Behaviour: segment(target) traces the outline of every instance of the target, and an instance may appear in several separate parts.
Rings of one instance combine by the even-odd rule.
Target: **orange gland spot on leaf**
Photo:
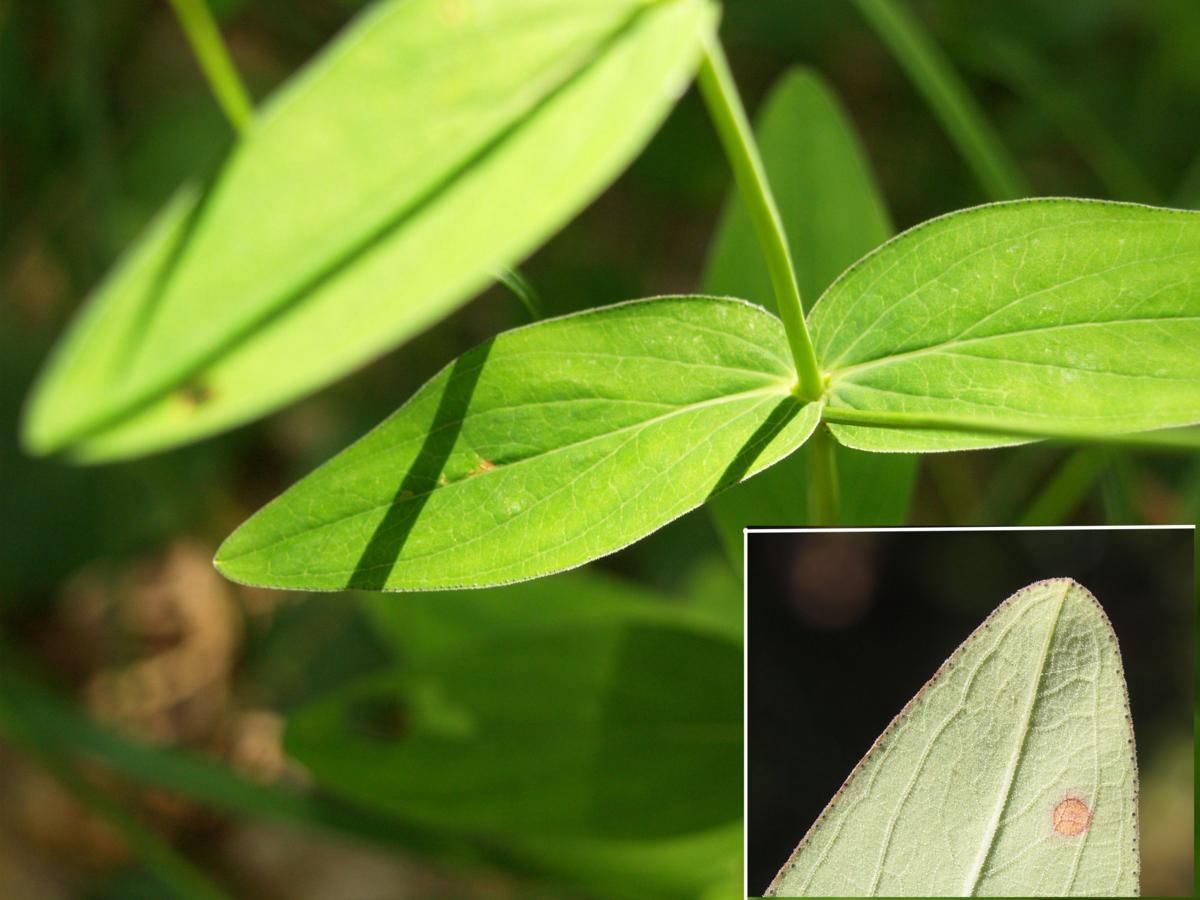
[[[478,465],[467,473],[467,477],[471,477],[489,472],[494,470],[497,468],[496,464],[486,459],[481,459]]]
[[[1091,817],[1091,810],[1084,802],[1076,798],[1068,798],[1058,803],[1053,812],[1053,828],[1059,834],[1070,837],[1078,836],[1088,829]]]

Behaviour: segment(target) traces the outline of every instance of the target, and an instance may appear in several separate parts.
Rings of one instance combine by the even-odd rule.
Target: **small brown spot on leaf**
[[[179,390],[180,396],[187,405],[193,408],[197,408],[209,402],[212,398],[212,389],[200,381],[192,381],[182,386]]]
[[[478,465],[467,473],[467,477],[471,477],[495,470],[497,468],[496,464],[486,459],[481,459]]]
[[[1053,826],[1055,831],[1062,835],[1070,837],[1076,836],[1084,832],[1090,824],[1091,810],[1082,800],[1075,798],[1068,798],[1059,802],[1053,811]]]

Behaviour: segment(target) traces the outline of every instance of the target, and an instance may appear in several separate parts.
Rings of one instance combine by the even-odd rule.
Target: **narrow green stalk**
[[[1102,474],[1107,461],[1104,451],[1096,448],[1088,448],[1075,451],[1057,469],[1040,492],[1030,503],[1017,524],[1025,526],[1056,525],[1064,522],[1089,493]]]
[[[128,738],[91,720],[45,684],[45,680],[6,638],[0,621],[0,736],[14,735],[39,752],[45,751],[79,766],[97,766],[145,787],[157,788],[192,799],[210,809],[298,828],[319,829],[326,833],[366,840],[384,847],[420,853],[439,860],[459,862],[476,857],[475,850],[435,830],[411,826],[387,816],[321,794],[246,781],[221,764],[182,749],[153,746]]]
[[[1101,476],[1101,495],[1108,524],[1123,525],[1142,521],[1134,496],[1136,475],[1134,469],[1135,460],[1113,450],[1104,451],[1104,470]]]
[[[698,74],[698,84],[731,167],[740,194],[747,208],[766,260],[778,307],[797,369],[798,382],[794,392],[803,400],[817,400],[822,396],[824,386],[805,321],[800,294],[788,243],[751,128],[719,40],[714,37],[707,45]]]
[[[205,0],[169,0],[215,97],[233,128],[240,135],[245,133],[253,117],[253,106],[248,93],[232,61]]]
[[[1013,199],[1030,195],[1030,189],[1019,169],[978,107],[953,67],[907,9],[892,0],[855,0],[859,10],[894,55],[911,80],[927,101],[988,195],[995,200]]]
[[[1194,451],[1200,448],[1200,426],[1184,426],[1139,432],[1113,433],[1096,429],[1032,425],[1025,421],[1006,420],[999,417],[980,417],[944,414],[914,413],[826,406],[822,412],[822,422],[893,429],[942,431],[1070,443],[1139,447],[1159,450]]]
[[[1063,82],[1038,56],[1021,43],[994,36],[980,35],[975,55],[975,68],[1004,83],[1039,109],[1043,118],[1058,128],[1064,141],[1070,143],[1089,166],[1109,198],[1162,205],[1162,193],[1127,150],[1076,94],[1059,86]],[[1006,152],[1001,145],[997,151],[1003,156]]]
[[[532,284],[517,268],[505,268],[498,271],[496,275],[497,280],[516,296],[525,308],[533,322],[542,319],[545,315],[543,305],[536,289]]]
[[[811,449],[812,471],[809,488],[809,501],[810,523],[816,525],[831,525],[837,523],[840,503],[835,451],[835,443],[827,427],[823,423],[814,432],[809,441]]]

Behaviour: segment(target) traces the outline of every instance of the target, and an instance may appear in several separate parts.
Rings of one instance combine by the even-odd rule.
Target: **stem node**
[[[698,84],[731,167],[740,194],[747,207],[764,255],[798,375],[798,382],[794,392],[803,401],[816,401],[822,397],[824,385],[808,330],[788,243],[751,128],[719,40],[714,37],[707,43],[698,74]]]

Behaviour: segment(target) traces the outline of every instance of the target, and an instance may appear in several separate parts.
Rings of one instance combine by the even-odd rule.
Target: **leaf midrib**
[[[972,870],[968,874],[963,890],[964,896],[974,896],[985,865],[995,845],[995,838],[1005,810],[1012,796],[1012,786],[1023,755],[1051,648],[1067,597],[1071,590],[1072,582],[1064,580],[1062,593],[1049,625],[1039,661],[1037,675],[1033,678],[1022,721],[1019,736],[1015,744],[1005,775],[1005,779],[991,816],[984,839]]]
[[[611,430],[603,432],[504,464],[502,468],[506,472],[524,464],[541,461],[560,453],[629,432],[636,432],[690,412],[756,397],[776,396],[783,397],[789,395],[788,385],[783,381],[772,385],[732,394],[719,396],[702,401],[673,408],[670,412]],[[218,552],[218,560],[228,562],[267,551],[273,547],[302,535],[310,534],[392,506],[401,501],[406,502],[428,496],[436,491],[447,492],[475,482],[492,474],[486,472],[472,478],[466,478],[402,498],[393,498],[346,515],[283,535],[269,542],[234,555],[225,555]],[[379,451],[383,452],[396,446],[392,445]],[[345,570],[336,570],[332,575]]]
[[[950,395],[902,390],[897,388],[857,382],[842,383],[858,392],[865,391],[944,403],[955,402],[960,410],[964,405],[980,412],[957,412],[949,414],[948,418],[970,416],[986,420],[1000,419],[991,411],[1000,410],[1016,414],[1018,420],[1037,420],[1083,422],[1128,421],[1132,414],[1125,410],[1116,410],[1105,413],[1097,410],[1089,411],[1085,416],[1067,415],[1060,411],[1041,411],[995,401],[964,400],[957,392]],[[834,411],[875,412],[869,408],[860,408],[846,402],[846,398],[838,393],[838,385],[834,385],[829,395],[829,401],[838,400],[837,404],[830,402],[827,407]],[[919,410],[891,410],[884,414],[921,414],[929,411]],[[1158,426],[1165,429],[1190,423],[1176,423]],[[1136,427],[1131,430],[1156,430],[1148,427]],[[1122,433],[1105,430],[1105,434]],[[901,428],[905,427],[902,423],[895,426]]]

